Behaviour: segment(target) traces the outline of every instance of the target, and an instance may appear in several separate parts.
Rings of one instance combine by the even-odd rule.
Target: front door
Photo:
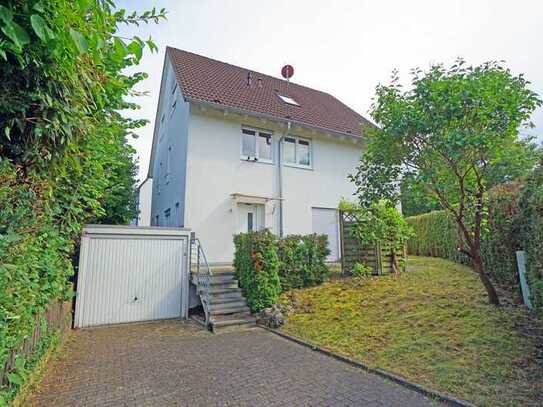
[[[263,221],[263,205],[253,204],[239,204],[240,224],[240,228],[239,232],[244,233],[253,232],[261,230],[264,228]]]

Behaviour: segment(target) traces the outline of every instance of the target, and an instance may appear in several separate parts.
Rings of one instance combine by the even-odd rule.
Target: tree
[[[488,183],[488,188],[508,183],[528,177],[536,166],[541,156],[541,151],[535,142],[533,137],[527,137],[514,143],[506,159],[497,160],[489,170]],[[418,182],[413,176],[407,175],[402,177],[400,191],[402,207],[402,213],[406,216],[413,216],[442,208],[437,198],[427,190],[424,185]],[[454,205],[459,202],[453,202]]]
[[[378,85],[371,113],[378,127],[366,130],[368,147],[351,179],[355,183],[357,196],[363,205],[384,198],[396,202],[400,196],[398,181],[403,176],[410,177],[425,188],[456,221],[462,243],[459,249],[468,255],[488,294],[490,303],[498,305],[499,299],[495,289],[485,270],[481,255],[481,235],[486,223],[487,209],[485,194],[495,180],[499,164],[514,159],[518,151],[519,139],[518,131],[521,126],[533,126],[529,121],[531,114],[542,102],[536,94],[528,88],[530,83],[521,75],[516,76],[498,62],[488,62],[478,66],[469,66],[461,59],[448,69],[441,64],[432,66],[426,73],[419,69],[412,70],[411,87],[408,91],[402,89],[397,72],[393,74],[390,85]]]

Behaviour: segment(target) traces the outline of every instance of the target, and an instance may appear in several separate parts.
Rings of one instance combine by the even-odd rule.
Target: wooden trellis
[[[350,275],[356,263],[360,263],[371,267],[374,275],[378,275],[387,274],[392,272],[392,256],[383,249],[379,243],[374,245],[363,246],[354,235],[353,231],[356,226],[357,220],[355,213],[344,211],[340,211],[340,229],[342,274],[346,275]],[[396,254],[398,262],[406,258],[405,250]]]

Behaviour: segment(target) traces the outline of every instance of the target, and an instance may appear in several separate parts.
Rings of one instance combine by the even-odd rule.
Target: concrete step
[[[211,303],[214,304],[224,303],[231,302],[240,301],[244,301],[245,299],[240,292],[236,292],[234,293],[224,293],[211,295]]]
[[[219,283],[238,282],[238,280],[233,277],[235,276],[228,276],[212,275],[211,279],[211,283]]]
[[[211,304],[210,305],[210,309],[212,313],[215,311],[221,311],[227,309],[238,308],[242,308],[247,306],[245,299],[239,299],[241,300],[230,301],[226,302],[216,303],[212,300]]]
[[[232,289],[239,288],[239,286],[237,280],[232,280],[228,282],[217,282],[211,281],[210,286],[213,288],[228,289]]]
[[[218,329],[227,327],[231,326],[242,325],[256,325],[256,318],[252,316],[249,312],[243,312],[245,313],[240,313],[228,315],[224,315],[218,316],[214,318],[211,324],[214,331]]]
[[[210,293],[213,297],[214,295],[227,294],[240,293],[242,292],[241,288],[237,287],[233,288],[225,288],[218,286],[211,286],[210,289]]]
[[[220,304],[218,304],[223,306],[221,307],[213,308],[210,310],[210,314],[213,315],[221,315],[238,313],[243,312],[250,312],[249,307],[245,304],[239,304],[235,306],[225,306],[229,304]]]

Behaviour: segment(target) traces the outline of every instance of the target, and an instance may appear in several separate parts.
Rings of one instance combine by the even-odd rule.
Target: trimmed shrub
[[[259,232],[243,233],[234,236],[235,251],[234,264],[238,280],[252,312],[257,312],[276,303],[281,292],[296,288],[300,288],[320,284],[328,278],[330,273],[325,261],[329,251],[327,247],[327,236],[314,234],[308,235],[291,235],[281,239],[277,237],[267,230]]]
[[[278,240],[278,254],[280,262],[279,271],[282,290],[285,291],[295,288],[299,288],[316,285],[320,284],[328,278],[330,273],[329,269],[325,263],[326,258],[330,252],[327,247],[328,241],[326,235],[320,235],[313,234],[309,235],[291,235]]]
[[[515,253],[520,244],[518,235],[519,209],[518,203],[521,186],[518,182],[494,187],[488,194],[488,221],[482,235],[482,256],[487,271],[493,280],[501,287],[514,291],[518,291],[518,280]],[[461,241],[456,222],[448,212],[441,210],[406,218],[406,221],[415,229],[415,236],[410,239],[407,246],[409,254],[438,257],[466,264],[470,264],[470,259],[463,253],[458,250]]]
[[[256,312],[268,307],[276,303],[281,292],[281,287],[278,270],[279,270],[279,261],[277,253],[277,238],[268,231],[259,232],[243,233],[234,236],[235,251],[234,264],[238,280],[252,312]]]

